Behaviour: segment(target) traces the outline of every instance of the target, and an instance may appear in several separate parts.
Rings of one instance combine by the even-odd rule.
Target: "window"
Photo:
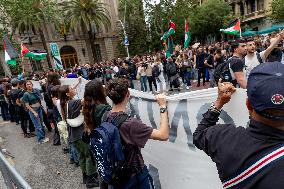
[[[251,12],[252,13],[254,13],[256,11],[255,7],[256,9],[255,4],[255,0],[250,0]]]
[[[43,62],[39,61],[36,61],[32,59],[30,59],[31,64],[32,66],[32,70],[35,71],[43,71],[43,67],[42,66]]]
[[[244,13],[244,7],[243,3],[241,3],[239,4],[240,10],[240,15],[242,15],[243,17]]]
[[[95,60],[97,61],[101,61],[102,60],[100,46],[99,44],[95,44],[95,57],[96,55]]]
[[[258,12],[260,10],[264,10],[264,0],[258,0],[257,4],[258,6],[257,10],[258,8]]]

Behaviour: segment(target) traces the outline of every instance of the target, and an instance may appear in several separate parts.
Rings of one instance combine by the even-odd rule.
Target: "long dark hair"
[[[66,117],[65,106],[68,100],[70,100],[70,98],[65,94],[69,92],[69,87],[68,85],[64,85],[60,87],[59,90],[59,96],[61,109],[62,117],[63,120],[66,120]]]
[[[50,72],[47,77],[47,85],[52,85],[54,86],[62,84],[60,82],[60,75],[58,73],[54,72]]]
[[[94,121],[93,114],[95,111],[97,105],[100,104],[105,104],[107,103],[106,98],[105,89],[104,89],[102,81],[100,79],[96,79],[87,83],[85,87],[84,99],[83,108],[83,112],[85,123],[85,127],[89,129],[89,130],[93,130],[94,128]]]

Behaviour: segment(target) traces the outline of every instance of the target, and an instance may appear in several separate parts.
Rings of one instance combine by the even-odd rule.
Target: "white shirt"
[[[119,69],[116,65],[113,69],[114,72],[117,73],[119,72]]]
[[[56,100],[56,106],[60,114],[61,118],[63,118],[61,110],[60,100],[58,100],[60,99]]]
[[[260,63],[257,57],[257,52],[255,52],[253,57],[248,57],[248,55],[245,56],[245,60],[246,74],[245,73],[246,79],[248,79],[248,77],[253,68],[254,68],[260,64]],[[261,58],[263,61],[264,62],[265,62],[264,57],[264,52],[266,51],[263,51],[259,53]]]

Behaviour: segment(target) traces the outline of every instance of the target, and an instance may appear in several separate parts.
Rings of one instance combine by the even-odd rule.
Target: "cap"
[[[13,85],[16,85],[20,82],[19,81],[17,78],[13,78],[11,81],[12,86]]]
[[[258,66],[252,70],[249,76],[248,80],[247,89],[247,93],[249,101],[252,107],[256,112],[265,117],[271,119],[279,119],[284,120],[284,116],[280,117],[271,115],[264,111],[268,109],[273,109],[284,110],[284,84],[283,86],[284,80],[284,64],[277,62],[273,62],[271,63],[265,63]]]

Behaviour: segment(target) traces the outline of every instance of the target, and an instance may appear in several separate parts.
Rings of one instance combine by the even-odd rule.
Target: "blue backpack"
[[[90,139],[90,143],[91,149],[93,153],[97,163],[97,169],[99,174],[103,180],[105,182],[111,185],[118,185],[122,183],[130,178],[131,174],[127,165],[127,159],[124,155],[123,149],[124,147],[121,142],[120,136],[119,129],[123,122],[125,122],[128,117],[128,114],[121,114],[109,121],[106,117],[108,113],[106,111],[102,117],[102,122],[100,126],[93,131]]]

